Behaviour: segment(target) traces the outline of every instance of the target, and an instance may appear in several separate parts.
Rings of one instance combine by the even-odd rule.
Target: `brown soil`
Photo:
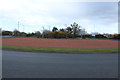
[[[3,38],[2,41],[2,45],[8,45],[19,46],[23,46],[38,47],[42,47],[57,48],[118,48],[118,41],[108,40],[100,40],[96,39],[84,40],[70,40],[56,39],[47,39],[33,38]]]

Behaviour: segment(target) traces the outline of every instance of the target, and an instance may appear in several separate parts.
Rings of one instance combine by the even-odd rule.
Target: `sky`
[[[29,33],[30,32],[41,31],[41,32],[43,31],[43,27],[48,30],[52,30],[53,27],[57,27],[58,29],[62,28],[66,28],[66,26],[71,26],[69,25],[75,22],[78,23],[81,27],[81,28],[86,30],[89,33],[95,32],[102,33],[109,33],[111,34],[118,33],[118,2],[88,2],[70,1],[63,1],[39,0],[0,0],[0,28],[2,28],[2,30],[8,30],[13,31],[14,29],[18,29],[21,31]],[[18,26],[18,21],[19,23],[19,29]]]

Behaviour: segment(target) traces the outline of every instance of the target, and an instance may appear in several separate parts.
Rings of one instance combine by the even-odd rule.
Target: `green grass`
[[[34,47],[22,47],[16,46],[12,46],[2,45],[4,46],[0,46],[0,48],[9,50],[13,50],[26,51],[32,51],[45,52],[77,52],[75,53],[84,52],[118,52],[118,49],[117,48],[107,49],[77,49],[63,48],[48,48]]]

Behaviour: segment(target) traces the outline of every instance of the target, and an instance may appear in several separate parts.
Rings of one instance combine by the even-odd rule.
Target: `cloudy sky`
[[[20,31],[29,32],[42,31],[43,26],[46,29],[51,29],[55,26],[59,28],[66,28],[66,24],[68,26],[74,22],[76,22],[89,33],[93,32],[106,33],[118,33],[118,3],[116,2],[84,2],[64,1],[57,2],[57,1],[43,0],[0,0],[0,27],[4,30],[8,30],[13,31],[14,29],[18,29],[18,20],[19,22],[19,29]]]

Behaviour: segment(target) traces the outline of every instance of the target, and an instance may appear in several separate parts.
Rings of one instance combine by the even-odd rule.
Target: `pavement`
[[[52,53],[34,52],[29,52],[15,51],[3,50],[2,53],[2,77],[5,78],[117,78],[118,76],[118,53]]]

